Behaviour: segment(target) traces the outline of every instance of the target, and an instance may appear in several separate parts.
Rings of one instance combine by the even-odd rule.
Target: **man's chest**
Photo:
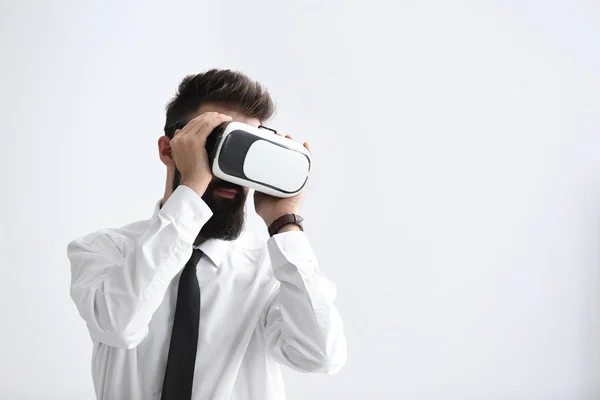
[[[199,346],[203,344],[208,346],[229,341],[236,342],[237,337],[253,327],[256,314],[264,309],[266,302],[275,285],[270,266],[264,259],[259,265],[257,260],[246,260],[237,258],[235,263],[225,262],[218,267],[206,262],[198,264],[197,273],[200,289],[200,319]],[[169,339],[174,317],[177,300],[179,274],[173,280],[166,291],[164,299],[152,318],[149,328],[149,336],[159,344]]]

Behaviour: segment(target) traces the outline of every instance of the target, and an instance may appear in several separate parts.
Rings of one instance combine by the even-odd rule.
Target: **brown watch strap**
[[[303,232],[303,227],[302,223],[304,219],[300,216],[296,214],[287,214],[282,216],[277,219],[270,225],[268,229],[270,236],[274,236],[276,234],[285,226],[289,224],[297,225]]]

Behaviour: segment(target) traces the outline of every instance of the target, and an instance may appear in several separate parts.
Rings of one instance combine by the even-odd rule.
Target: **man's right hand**
[[[205,147],[207,138],[216,127],[225,122],[232,121],[231,117],[226,115],[214,112],[209,112],[200,115],[192,120],[181,130],[176,130],[173,138],[170,142],[172,154],[175,164],[181,175],[181,184],[189,187],[201,196],[203,195],[212,179],[212,173],[207,152]]]

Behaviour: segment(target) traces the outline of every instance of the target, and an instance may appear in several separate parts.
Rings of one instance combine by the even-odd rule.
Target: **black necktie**
[[[165,375],[161,400],[184,400],[191,399],[199,329],[200,305],[200,290],[196,272],[196,266],[203,253],[199,249],[194,249],[191,257],[182,271],[180,278],[174,319]]]

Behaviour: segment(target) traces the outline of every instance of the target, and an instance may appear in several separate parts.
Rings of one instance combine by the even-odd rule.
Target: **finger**
[[[232,120],[232,117],[222,114],[215,112],[208,112],[194,118],[184,127],[185,133],[200,134],[198,133],[203,132],[207,129],[211,129],[210,130],[224,122]]]
[[[284,137],[292,140],[294,140],[292,136],[291,135],[287,135]]]
[[[219,115],[219,113],[217,112],[205,112],[193,118],[188,125],[192,123],[196,123],[196,122],[204,120],[213,116]]]
[[[198,134],[204,130],[206,129],[209,124],[209,123],[206,119],[198,122],[198,124],[195,128],[193,132],[193,133],[197,135]]]
[[[312,154],[312,150],[308,142],[304,142],[303,145],[309,152],[310,153]]]
[[[195,132],[199,123],[202,123],[202,118],[201,120],[202,115],[195,117],[185,124],[181,130],[181,135],[185,135],[191,132]]]
[[[231,116],[224,114],[217,113],[214,115],[207,116],[207,120],[212,121],[218,121],[218,123],[220,123],[228,121],[232,121],[233,119]]]
[[[208,137],[212,132],[215,128],[222,124],[222,123],[232,121],[232,117],[222,114],[217,114],[219,115],[212,116],[206,119],[205,123],[196,133],[202,136]]]
[[[195,117],[188,123],[184,126],[185,133],[192,132],[197,133],[198,131],[206,121],[211,120],[215,118],[232,118],[221,113],[215,112],[206,112]]]
[[[216,114],[207,115],[205,119],[205,121],[211,124],[217,123],[217,124],[228,121],[232,121],[233,119],[231,116],[223,114],[218,113],[214,113]]]

